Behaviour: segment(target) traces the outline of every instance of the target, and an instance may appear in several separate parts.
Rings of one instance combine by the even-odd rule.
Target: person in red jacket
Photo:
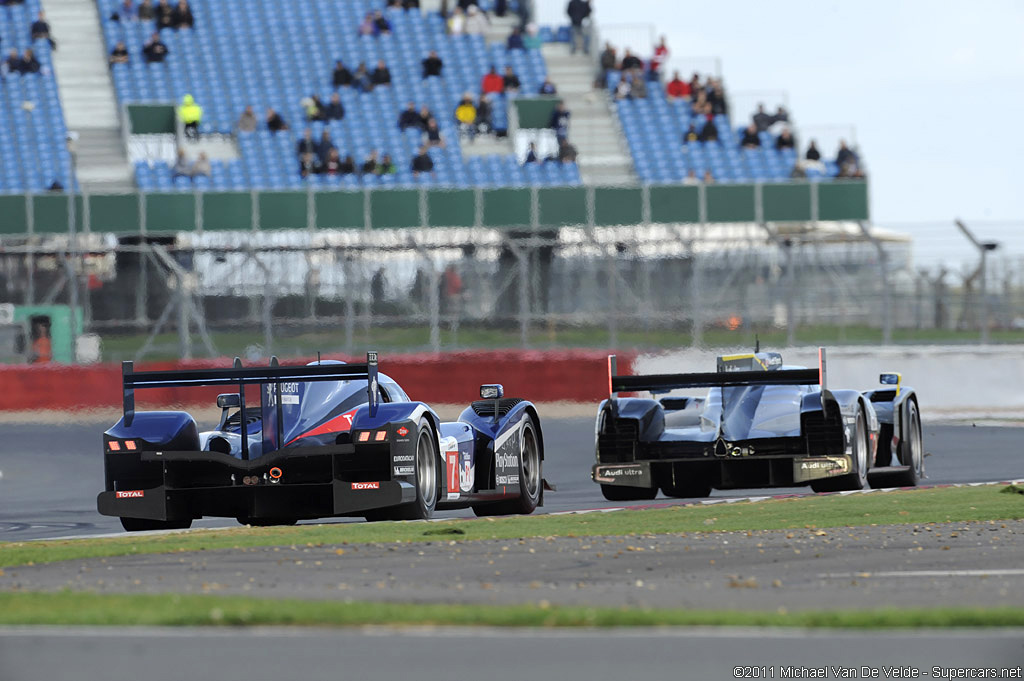
[[[486,94],[494,94],[503,92],[504,88],[504,80],[502,76],[498,74],[495,67],[491,66],[490,70],[483,78],[481,84],[481,91]]]
[[[673,72],[673,78],[668,84],[666,88],[667,96],[672,99],[681,98],[689,98],[691,94],[691,87],[689,83],[681,79],[678,71]]]

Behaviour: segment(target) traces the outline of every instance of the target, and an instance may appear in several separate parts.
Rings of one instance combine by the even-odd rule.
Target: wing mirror
[[[485,400],[490,399],[501,399],[504,395],[503,385],[499,384],[480,385],[480,398]]]
[[[222,409],[229,408],[236,408],[240,407],[240,397],[238,393],[218,394],[217,401],[217,406]]]
[[[901,374],[897,372],[881,373],[879,379],[880,384],[885,385],[890,385],[899,386],[901,382]]]

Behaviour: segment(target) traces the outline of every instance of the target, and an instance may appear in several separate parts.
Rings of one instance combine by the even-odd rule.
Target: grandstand
[[[39,0],[29,0],[22,4],[0,6],[0,51],[5,59],[9,50],[17,49],[20,54],[30,47],[43,68],[37,74],[20,74],[6,71],[0,75],[0,191],[11,193],[47,191],[55,182],[68,189],[74,184],[71,157],[65,142],[67,131],[52,67],[51,48],[46,40],[30,40],[30,27],[41,8]]]

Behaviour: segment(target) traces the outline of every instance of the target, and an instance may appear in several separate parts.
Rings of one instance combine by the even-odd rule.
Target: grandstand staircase
[[[59,49],[53,53],[53,64],[61,102],[69,133],[79,135],[74,147],[78,182],[85,191],[133,191],[133,170],[128,161],[121,130],[115,95],[110,76],[97,6],[95,0],[45,0],[45,11]]]
[[[580,173],[584,183],[605,185],[636,184],[637,180],[619,122],[606,93],[593,87],[596,69],[595,61],[589,56],[581,53],[571,54],[567,43],[546,43],[542,49],[550,77],[571,114],[569,140],[577,148]]]

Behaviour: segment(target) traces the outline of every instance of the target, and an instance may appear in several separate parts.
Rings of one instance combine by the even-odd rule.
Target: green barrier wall
[[[512,100],[517,111],[519,128],[524,129],[538,129],[550,127],[551,115],[561,98],[554,96],[540,96],[542,97],[518,98]]]
[[[816,220],[869,220],[867,183],[859,182],[835,182],[818,184],[800,183],[749,185],[655,185],[644,187],[561,187],[481,189],[393,189],[350,191],[297,191],[166,193],[76,196],[74,205],[75,229],[104,233],[204,231],[235,231],[295,229],[346,229],[480,226],[504,229],[543,229],[568,225],[632,225],[648,220],[653,223],[803,222]],[[71,202],[66,194],[0,195],[0,236],[68,233]]]
[[[130,104],[126,106],[129,123],[129,130],[131,134],[173,134],[176,130],[176,121],[175,106],[171,104]]]

